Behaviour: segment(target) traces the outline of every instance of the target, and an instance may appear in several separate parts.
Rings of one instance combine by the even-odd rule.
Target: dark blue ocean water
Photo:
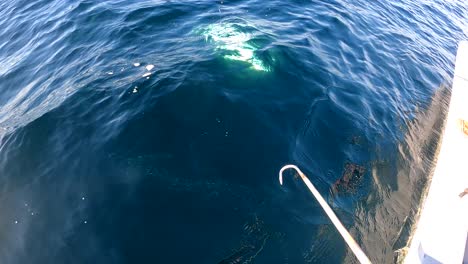
[[[370,258],[377,263],[392,263],[395,259],[395,251],[405,246],[412,221],[433,162],[450,87],[457,43],[468,38],[468,4],[463,0],[366,1],[361,0],[303,1],[260,1],[254,0],[184,1],[8,0],[0,4],[0,263],[354,263],[355,259],[304,185],[290,174],[283,187],[278,182],[278,171],[286,163],[298,164],[323,194]],[[333,186],[351,167],[357,168],[351,186]]]

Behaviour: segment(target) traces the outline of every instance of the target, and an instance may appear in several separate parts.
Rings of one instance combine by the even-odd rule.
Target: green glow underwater
[[[230,54],[223,55],[225,59],[240,61],[248,62],[254,70],[270,72],[270,68],[264,64],[262,60],[257,57],[255,53],[258,48],[248,42],[254,37],[251,33],[245,32],[242,31],[239,25],[232,23],[219,23],[217,24],[210,25],[201,31],[202,34],[207,42],[213,42],[216,46],[216,50],[225,51]]]

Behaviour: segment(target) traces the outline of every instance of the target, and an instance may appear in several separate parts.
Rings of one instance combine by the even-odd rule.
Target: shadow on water
[[[412,193],[411,200],[411,209],[400,230],[398,238],[393,244],[393,248],[398,254],[396,257],[397,261],[401,261],[401,256],[404,256],[404,248],[408,246],[411,241],[411,236],[413,233],[419,217],[421,207],[429,188],[433,171],[437,162],[437,157],[443,136],[443,132],[451,98],[451,90],[448,85],[442,85],[434,94],[430,103],[427,107],[421,106],[422,110],[408,126],[408,130],[406,138],[407,143],[406,148],[402,152],[406,155],[401,155],[402,159],[405,157],[412,157],[407,159],[411,162],[408,176],[411,180],[412,185],[415,187]]]
[[[405,120],[401,126],[403,136],[396,145],[394,149],[377,148],[375,156],[368,161],[358,164],[348,161],[342,166],[342,175],[334,183],[329,180],[333,174],[327,175],[328,179],[312,178],[314,174],[308,174],[320,190],[330,186],[329,203],[371,260],[377,263],[392,263],[400,260],[410,240],[423,198],[429,185],[431,175],[437,160],[438,149],[441,139],[451,94],[450,88],[446,85],[442,85],[434,93],[426,105],[419,105],[412,117]],[[313,226],[306,227],[315,231],[310,233],[311,243],[308,249],[303,250],[303,259],[308,263],[320,262],[327,258],[329,262],[358,263],[354,256],[344,243],[328,219],[316,220]],[[350,144],[364,144],[358,136],[350,139]],[[305,195],[302,202],[315,203],[313,197]],[[389,158],[388,151],[399,154],[394,158]],[[311,208],[300,208],[296,206],[296,210],[303,210],[302,214]]]
[[[356,208],[356,222],[352,225],[351,230],[358,240],[371,259],[378,263],[389,263],[401,260],[406,247],[410,241],[412,233],[418,218],[419,209],[429,185],[431,176],[437,160],[437,156],[450,100],[451,91],[447,85],[443,85],[436,90],[428,104],[419,106],[413,118],[405,121],[404,137],[398,144],[398,156],[394,162],[379,160],[371,162],[369,175],[372,176],[373,187],[367,198],[359,202]],[[356,261],[349,250],[345,259],[345,263],[352,263]]]

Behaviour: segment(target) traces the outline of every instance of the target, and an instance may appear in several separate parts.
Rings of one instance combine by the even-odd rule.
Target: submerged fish
[[[243,61],[249,63],[253,69],[260,71],[270,71],[270,69],[256,54],[259,47],[255,45],[253,40],[259,32],[254,27],[246,23],[224,22],[210,25],[198,31],[204,36],[206,41],[214,44],[216,49],[224,54],[224,58],[230,60]]]

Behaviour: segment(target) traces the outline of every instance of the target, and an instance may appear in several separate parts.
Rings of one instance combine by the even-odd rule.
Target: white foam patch
[[[133,64],[135,67],[139,67],[140,65],[141,64],[137,62]]]
[[[147,77],[151,75],[151,73],[149,72],[145,73],[141,76],[143,77]]]
[[[146,66],[146,70],[151,71],[154,67],[154,65],[150,64]]]

